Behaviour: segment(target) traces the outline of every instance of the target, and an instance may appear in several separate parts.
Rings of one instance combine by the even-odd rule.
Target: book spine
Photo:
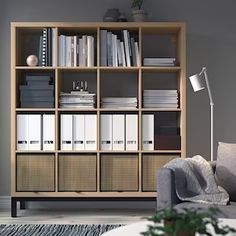
[[[39,39],[39,58],[38,65],[41,66],[42,66],[42,50],[43,36],[41,35]]]
[[[57,60],[57,54],[56,49],[57,51],[57,32],[56,28],[52,28],[52,66],[55,67],[56,67],[58,63]]]
[[[100,57],[101,66],[107,66],[107,30],[102,30],[100,31],[101,35],[101,39],[100,46],[101,50]]]
[[[87,66],[90,67],[94,66],[94,37],[92,36],[87,36]]]
[[[127,30],[123,30],[124,44],[125,52],[127,67],[131,67],[130,57],[130,53],[129,42],[128,32]]]
[[[46,65],[46,51],[47,37],[47,28],[43,28],[42,41],[42,66],[45,67]]]

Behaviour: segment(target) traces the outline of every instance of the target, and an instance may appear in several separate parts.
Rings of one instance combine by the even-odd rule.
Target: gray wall
[[[149,12],[150,20],[157,21],[183,21],[187,23],[187,75],[200,71],[202,66],[207,66],[208,70],[208,74],[215,102],[215,121],[214,125],[215,131],[214,137],[215,141],[215,153],[218,141],[236,142],[236,113],[235,98],[236,78],[234,69],[236,65],[236,13],[235,15],[236,4],[236,0],[200,0],[196,1],[184,0],[147,0],[143,7]],[[130,10],[130,1],[122,0],[116,2],[111,0],[99,0],[95,1],[89,0],[40,0],[1,0],[0,13],[0,123],[0,195],[5,196],[10,194],[10,21],[101,21],[104,13],[107,8],[116,7],[129,14]],[[194,94],[191,90],[189,82],[187,80],[187,153],[189,157],[195,154],[200,154],[209,159],[210,151],[209,120],[209,105],[206,91],[203,91],[198,94]]]

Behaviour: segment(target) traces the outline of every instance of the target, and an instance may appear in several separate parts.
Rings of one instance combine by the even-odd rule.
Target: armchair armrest
[[[159,169],[159,170],[157,173],[157,209],[162,209],[167,207],[171,207],[181,202],[179,198],[177,197],[175,187],[175,175],[173,170],[163,167]]]

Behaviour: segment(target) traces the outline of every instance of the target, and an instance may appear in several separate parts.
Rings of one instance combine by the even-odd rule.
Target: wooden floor
[[[137,222],[141,220],[145,217],[152,215],[154,212],[154,210],[139,209],[137,210],[132,209],[125,210],[127,209],[96,209],[92,210],[80,209],[70,209],[66,210],[52,209],[34,209],[18,210],[18,217],[14,218],[10,218],[10,209],[4,209],[0,211],[0,224],[128,224]]]

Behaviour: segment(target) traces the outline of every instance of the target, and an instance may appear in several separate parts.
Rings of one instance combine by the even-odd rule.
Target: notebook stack
[[[177,90],[144,90],[143,93],[143,107],[146,108],[178,108],[178,94]]]
[[[135,97],[106,97],[101,99],[101,107],[104,108],[109,108],[126,109],[136,109],[137,107],[137,98]]]
[[[22,85],[19,87],[20,91],[20,104],[22,108],[53,108],[54,106],[54,85],[51,85],[51,79],[50,75],[26,75],[26,85]]]
[[[71,91],[70,93],[66,93],[62,92],[60,94],[59,105],[60,103],[60,108],[94,108],[95,106],[96,96],[95,96],[96,94],[89,93],[88,91]]]
[[[164,66],[163,67],[175,66],[175,63],[176,59],[174,58],[144,58],[143,64],[145,65],[143,66],[162,66],[160,67]]]

